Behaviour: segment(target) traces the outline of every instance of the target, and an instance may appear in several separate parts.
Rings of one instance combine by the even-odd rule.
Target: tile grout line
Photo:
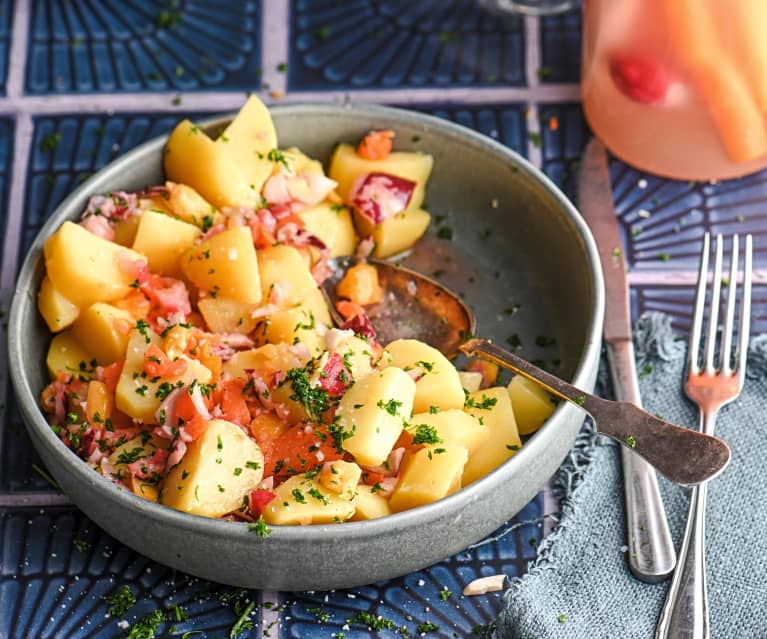
[[[34,115],[77,113],[89,113],[159,112],[180,113],[196,110],[234,110],[243,104],[244,95],[242,90],[183,93],[183,106],[173,104],[178,91],[140,93],[26,95],[0,98],[0,115],[22,112]],[[509,87],[407,88],[404,94],[401,89],[365,89],[322,91],[289,91],[284,98],[274,99],[266,92],[260,92],[260,96],[268,105],[283,102],[335,102],[345,104],[349,102],[413,104],[425,104],[458,102],[471,105],[488,104],[507,105],[511,103],[528,104],[536,100],[565,103],[577,100],[579,93],[578,86],[573,84],[555,84],[533,87]],[[275,64],[274,72],[271,76],[286,84],[285,74],[277,72]]]
[[[30,23],[29,3],[23,1],[15,3],[13,22],[11,29],[11,46],[9,52],[9,64],[6,88],[7,98],[13,99],[23,95],[24,75]]]
[[[262,637],[267,637],[271,635],[272,630],[276,625],[278,631],[276,636],[281,636],[279,629],[280,623],[282,618],[279,593],[275,591],[265,590],[260,591],[260,603],[261,613],[260,617],[261,625],[257,636]]]
[[[542,168],[542,153],[540,139],[540,125],[537,104],[540,100],[541,88],[538,75],[541,59],[539,28],[540,24],[539,18],[527,15],[524,19],[524,27],[526,47],[525,67],[527,87],[531,94],[535,95],[536,99],[527,100],[526,119],[527,141],[527,157],[537,167]]]
[[[32,118],[21,110],[15,116],[13,147],[13,162],[11,168],[5,234],[2,240],[2,255],[0,259],[0,310],[3,314],[3,321],[0,327],[0,362],[8,362],[7,329],[7,317],[14,289],[20,242],[20,230],[22,223],[26,171],[29,157],[32,131]],[[11,33],[8,74],[6,85],[7,100],[12,102],[23,93],[24,72],[30,19],[28,2],[15,3]],[[4,365],[0,371],[0,451],[5,443],[8,396],[8,367]]]
[[[262,5],[263,9],[261,34],[262,40],[261,60],[262,68],[262,82],[269,87],[267,94],[283,97],[287,92],[287,77],[288,69],[282,72],[278,71],[278,65],[287,64],[289,59],[289,19],[289,10],[287,2],[264,2]]]

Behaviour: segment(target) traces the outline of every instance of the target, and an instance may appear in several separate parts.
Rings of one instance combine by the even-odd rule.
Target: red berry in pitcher
[[[660,100],[665,96],[671,81],[670,73],[659,60],[636,54],[615,54],[609,62],[611,77],[620,91],[634,101],[645,103],[652,103]]]

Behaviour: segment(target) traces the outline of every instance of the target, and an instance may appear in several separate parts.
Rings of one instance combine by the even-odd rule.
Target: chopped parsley
[[[236,639],[246,630],[253,628],[253,622],[248,618],[255,607],[255,602],[250,602],[244,609],[235,623],[230,630],[229,639]],[[235,606],[235,611],[239,612],[237,606]]]
[[[423,622],[425,623],[418,624],[416,628],[416,632],[420,633],[424,633],[431,632],[439,630],[439,626],[436,625],[430,622]]]
[[[84,540],[76,537],[73,541],[73,544],[78,552],[86,552],[90,547],[88,542]]]
[[[313,487],[308,490],[308,494],[313,498],[319,501],[325,505],[328,505],[331,501],[317,489],[318,488]]]
[[[436,444],[444,442],[439,436],[435,427],[427,424],[420,424],[415,427],[415,433],[412,440],[413,445],[426,444]]]
[[[243,470],[241,467],[235,467],[233,470],[233,475],[235,476],[240,476]]]
[[[148,333],[150,326],[147,321],[141,319],[137,320],[135,328],[139,331],[140,334],[144,336],[146,344],[151,344],[151,339]]]
[[[253,533],[260,537],[264,538],[268,537],[272,530],[267,526],[263,516],[260,516],[256,523],[248,525],[248,530]]]
[[[160,624],[164,621],[165,616],[162,610],[157,609],[140,618],[130,629],[126,639],[154,639],[155,633],[159,628]]]
[[[300,503],[305,504],[306,500],[304,495],[300,489],[296,488],[297,489],[293,489],[291,493],[294,499],[297,503]]]
[[[46,152],[51,152],[55,150],[62,140],[62,136],[60,132],[56,132],[44,136],[40,143],[40,147],[41,151]]]
[[[454,593],[445,587],[439,592],[440,600],[442,601],[446,601],[451,597],[452,597]]]
[[[202,217],[202,231],[207,232],[213,226],[214,220],[214,214],[209,214]]]
[[[440,408],[438,406],[434,405],[430,405],[429,408],[429,413],[432,414],[436,414],[440,412]]]
[[[261,468],[261,467],[260,463],[253,461],[246,461],[245,466],[249,469],[253,470],[257,470]]]
[[[136,598],[130,587],[126,584],[112,596],[107,599],[107,611],[110,616],[117,617],[123,617],[127,612],[136,602]]]
[[[284,154],[281,150],[275,148],[269,151],[267,155],[268,160],[277,164],[282,164],[286,170],[290,168],[288,164],[287,159]]]
[[[483,393],[481,401],[478,401],[466,393],[464,408],[473,408],[485,410],[489,410],[490,409],[497,404],[497,398],[489,397],[484,394]]]
[[[364,611],[359,611],[353,617],[347,618],[347,623],[352,624],[356,623],[364,625],[373,630],[379,631],[382,630],[393,630],[395,626],[394,622],[381,616],[376,616],[371,613]]]
[[[580,395],[574,399],[574,401],[577,405],[582,406],[584,405],[585,401],[585,397],[584,395]]]
[[[291,400],[299,402],[307,411],[311,417],[318,418],[330,407],[330,399],[327,390],[320,388],[313,388],[310,383],[310,376],[314,371],[311,363],[304,369],[295,368],[288,371],[286,377],[286,382],[290,382],[293,393],[290,397]]]
[[[566,614],[564,613],[562,613],[557,616],[557,621],[561,624],[562,624],[566,623],[567,619]]]
[[[144,453],[144,447],[138,447],[128,451],[122,451],[118,456],[116,460],[116,464],[130,464],[146,456]]]
[[[633,449],[636,448],[636,438],[632,435],[628,435],[626,438],[626,443],[629,447]]]
[[[646,364],[643,368],[639,375],[639,379],[643,379],[650,375],[653,371],[653,366],[650,364]]]
[[[389,415],[396,416],[398,412],[398,409],[402,406],[402,402],[393,399],[389,399],[386,403],[382,400],[378,400],[376,406],[381,409],[386,411]]]

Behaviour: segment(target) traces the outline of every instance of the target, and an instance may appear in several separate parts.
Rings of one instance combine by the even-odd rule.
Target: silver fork
[[[692,325],[689,338],[688,373],[685,389],[687,396],[700,407],[700,428],[704,433],[713,435],[717,414],[721,408],[738,397],[744,384],[750,321],[752,262],[752,235],[746,237],[737,349],[732,354],[734,316],[738,277],[739,239],[737,235],[733,236],[724,325],[721,335],[721,346],[717,359],[716,352],[721,287],[723,243],[721,235],[717,235],[708,324],[701,366],[699,352],[704,320],[704,310],[707,286],[710,238],[708,232],[704,238]],[[705,508],[707,487],[705,483],[692,488],[687,522],[678,561],[656,630],[655,639],[706,639],[710,637],[705,569]]]

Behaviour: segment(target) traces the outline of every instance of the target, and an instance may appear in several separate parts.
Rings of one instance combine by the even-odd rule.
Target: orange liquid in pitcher
[[[691,180],[712,180],[739,176],[767,167],[767,0],[586,0],[584,10],[582,89],[583,106],[590,126],[612,152],[630,164],[647,171],[670,177]]]

